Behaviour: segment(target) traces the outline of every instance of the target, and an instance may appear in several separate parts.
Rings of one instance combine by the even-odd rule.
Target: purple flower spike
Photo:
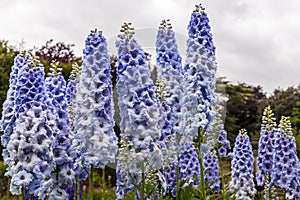
[[[80,75],[79,81],[76,86],[76,95],[74,109],[75,116],[74,123],[75,132],[72,147],[78,156],[75,163],[76,174],[82,179],[86,178],[91,166],[98,168],[103,168],[110,163],[115,163],[115,157],[118,149],[116,136],[113,128],[115,123],[113,117],[114,112],[113,108],[112,89],[112,83],[110,71],[110,60],[107,49],[107,42],[101,31],[91,31],[86,40],[83,59],[83,64]]]
[[[252,150],[252,146],[248,135],[245,129],[242,129],[236,139],[232,155],[231,168],[231,180],[229,184],[229,190],[232,192],[232,196],[238,199],[249,200],[253,199],[256,193],[254,182],[253,169],[254,159]]]
[[[174,117],[174,126],[173,128],[175,132],[179,132],[183,135],[183,131],[182,116],[183,116],[182,109],[183,99],[185,87],[185,80],[182,74],[182,66],[181,62],[182,60],[179,54],[174,32],[168,20],[163,20],[158,30],[156,44],[156,52],[157,72],[159,78],[165,81],[165,92],[168,94],[164,97],[164,101],[171,107],[172,113]]]
[[[69,185],[70,186],[75,183],[75,178],[73,169],[74,157],[74,152],[71,146],[72,140],[74,137],[73,132],[71,131],[69,114],[68,109],[66,94],[66,82],[61,72],[62,70],[61,68],[57,68],[58,63],[52,63],[52,67],[51,67],[45,82],[46,89],[49,101],[49,106],[52,105],[56,115],[55,124],[55,130],[54,134],[55,140],[53,143],[53,152],[54,158],[56,165],[56,169],[57,176],[56,185],[63,186]]]
[[[31,57],[28,55],[19,54],[15,57],[14,61],[14,65],[13,65],[11,70],[9,84],[9,88],[7,92],[7,97],[3,105],[2,118],[0,122],[0,130],[3,131],[3,135],[1,137],[1,143],[4,148],[2,153],[5,165],[9,165],[10,160],[10,155],[8,149],[6,148],[9,141],[12,133],[15,126],[16,117],[16,113],[18,112],[16,108],[15,97],[17,90],[17,82],[21,72],[27,69],[26,65],[28,61]]]
[[[264,186],[265,184],[269,184],[270,180],[270,176],[272,171],[273,163],[273,155],[275,151],[274,150],[272,143],[276,142],[275,139],[276,133],[277,135],[277,130],[275,130],[276,126],[274,115],[269,105],[268,107],[266,107],[263,113],[261,130],[260,134],[260,138],[258,148],[258,157],[257,159],[258,171],[256,175],[257,183],[260,186]]]
[[[273,186],[277,186],[286,190],[286,199],[298,199],[300,196],[300,177],[299,179],[300,171],[300,165],[299,160],[297,156],[296,145],[295,139],[292,132],[291,125],[288,117],[282,116],[279,127],[274,134],[272,144],[274,150],[273,157],[273,164],[271,174],[271,180],[269,188]]]
[[[52,151],[53,136],[54,132],[55,116],[51,107],[48,107],[48,101],[44,84],[44,68],[38,60],[34,59],[27,55],[23,70],[21,71],[16,83],[15,106],[16,127],[10,137],[10,139],[7,145],[7,149],[9,156],[7,175],[12,177],[10,188],[11,194],[21,194],[21,190],[29,189],[28,193],[38,197],[43,198],[47,195],[54,183],[53,182],[52,172],[54,168],[54,157]]]
[[[207,153],[203,158],[203,165],[205,176],[204,175],[205,182],[209,184],[212,192],[216,193],[220,192],[220,188],[219,171],[219,164],[218,157],[213,153]]]
[[[191,16],[190,22],[188,26],[189,38],[187,42],[187,59],[183,70],[188,82],[187,92],[184,99],[184,104],[185,106],[183,111],[186,134],[192,136],[193,138],[197,136],[199,126],[206,131],[211,131],[211,122],[214,120],[215,114],[212,108],[215,104],[214,94],[216,78],[215,77],[217,66],[215,59],[215,48],[212,42],[212,35],[210,31],[209,21],[207,15],[204,11],[201,6],[197,6],[196,10],[194,10]]]
[[[117,85],[118,99],[118,103],[120,111],[121,120],[120,124],[121,136],[121,143],[120,154],[118,159],[117,182],[117,197],[122,199],[128,184],[130,186],[133,182],[139,184],[141,180],[141,173],[147,174],[151,169],[160,169],[162,164],[162,154],[157,143],[161,136],[160,130],[158,128],[159,111],[155,94],[155,87],[150,77],[150,71],[148,67],[144,52],[137,42],[133,37],[134,33],[130,23],[125,23],[122,27],[121,32],[116,43],[118,50]]]

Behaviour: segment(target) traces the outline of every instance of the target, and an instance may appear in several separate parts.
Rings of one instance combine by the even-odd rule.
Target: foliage
[[[2,113],[2,105],[6,98],[6,94],[9,86],[9,77],[11,69],[11,65],[12,66],[14,62],[14,58],[17,54],[18,52],[8,45],[8,41],[0,41],[0,116]]]
[[[289,87],[286,89],[275,89],[273,93],[270,97],[265,99],[260,106],[260,110],[261,110],[268,105],[270,105],[275,114],[275,118],[279,120],[280,118],[281,120],[281,116],[291,116],[297,102],[300,101],[300,85],[297,87]]]
[[[261,114],[258,109],[260,102],[266,97],[262,90],[261,86],[254,86],[248,85],[244,83],[240,83],[236,85],[226,82],[224,82],[225,86],[226,93],[228,98],[226,105],[227,106],[225,124],[225,128],[230,134],[228,135],[230,140],[233,141],[234,135],[231,133],[237,133],[242,128],[248,129],[250,134],[255,132],[260,129],[260,124]]]
[[[290,118],[292,125],[292,126],[296,128],[296,134],[299,135],[300,127],[300,101],[297,101],[295,106],[292,111],[291,116],[291,120]]]

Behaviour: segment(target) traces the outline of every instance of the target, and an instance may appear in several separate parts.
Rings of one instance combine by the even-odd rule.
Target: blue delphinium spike
[[[81,68],[77,63],[76,63],[72,65],[72,69],[68,80],[66,91],[67,104],[69,105],[70,104],[75,100],[76,94],[76,86],[79,80],[79,79]]]
[[[249,200],[253,199],[256,193],[254,182],[253,169],[254,159],[250,139],[245,129],[242,129],[236,138],[232,155],[231,168],[231,180],[229,184],[229,189],[232,193],[232,196],[237,199]]]
[[[29,189],[29,194],[43,198],[45,197],[54,183],[53,182],[52,172],[54,168],[54,160],[52,151],[53,133],[53,128],[55,117],[52,111],[48,108],[47,101],[48,101],[44,85],[44,68],[38,60],[34,59],[30,57],[26,60],[26,70],[23,70],[17,81],[16,94],[15,98],[16,100],[15,104],[18,111],[16,115],[16,127],[13,132],[10,140],[7,146],[7,149],[10,155],[11,162],[9,162],[7,174],[8,176],[12,176],[10,190],[12,194],[21,194],[21,189]]]
[[[269,186],[273,164],[273,155],[275,151],[272,144],[275,140],[275,136],[278,136],[276,128],[276,124],[274,116],[274,114],[271,109],[268,105],[264,110],[263,114],[261,127],[260,136],[258,147],[258,156],[257,161],[258,171],[256,174],[257,185],[260,186],[264,186],[265,199],[268,199],[272,197],[269,195],[275,196],[276,191],[269,191]]]
[[[161,134],[158,128],[159,111],[157,105],[157,101],[155,95],[155,87],[150,77],[150,71],[147,64],[144,52],[137,42],[133,37],[134,31],[130,23],[124,23],[121,30],[122,33],[118,35],[116,46],[118,48],[117,87],[119,105],[121,120],[120,124],[121,136],[121,141],[127,145],[122,150],[118,159],[119,172],[117,176],[117,196],[122,197],[123,192],[127,183],[135,182],[137,184],[141,183],[142,173],[146,173],[153,168],[160,168],[162,160],[161,155],[161,151],[158,147],[157,142],[159,139]],[[126,159],[129,163],[125,162]]]
[[[204,175],[205,183],[208,183],[210,188],[212,192],[216,193],[220,192],[220,188],[219,171],[219,163],[217,155],[214,153],[210,153],[210,152],[206,154],[205,155],[203,158],[203,164],[205,176]]]
[[[7,92],[7,97],[3,105],[2,118],[0,122],[0,128],[2,132],[3,130],[3,134],[1,137],[1,143],[4,148],[3,151],[3,156],[4,162],[7,166],[10,159],[9,158],[9,154],[7,149],[6,148],[8,143],[10,139],[10,136],[13,132],[14,126],[15,128],[16,112],[17,112],[15,108],[15,98],[17,86],[18,77],[20,76],[20,72],[22,71],[24,67],[27,63],[27,60],[31,57],[22,54],[18,54],[14,59],[14,64],[11,69],[10,77],[9,82],[9,89]]]
[[[55,140],[53,143],[53,153],[56,166],[56,184],[60,187],[72,186],[75,181],[75,177],[73,169],[74,156],[74,152],[71,147],[71,143],[73,138],[73,133],[70,128],[70,122],[66,94],[66,82],[61,72],[62,68],[57,68],[58,63],[52,63],[52,66],[45,81],[45,83],[47,94],[56,112],[55,128],[56,130],[54,134]],[[54,196],[57,191],[53,190],[50,195]],[[64,198],[68,197],[67,193],[63,192],[62,194],[65,194]]]
[[[273,165],[271,173],[271,181],[269,187],[276,186],[285,189],[286,193],[286,199],[298,199],[300,196],[300,177],[299,179],[300,171],[300,167],[299,160],[297,156],[296,145],[295,139],[292,132],[291,125],[288,117],[283,116],[280,121],[279,128],[275,133],[273,139],[272,145],[274,149],[273,160]]]
[[[199,186],[200,182],[200,166],[197,152],[193,144],[189,143],[183,142],[180,144],[180,148],[179,167],[179,180],[181,180],[185,181],[185,185],[187,185],[191,184],[194,186]]]
[[[171,108],[174,116],[174,131],[183,133],[182,126],[182,101],[185,89],[184,84],[184,78],[181,72],[182,68],[181,60],[182,60],[179,54],[174,32],[171,27],[171,25],[167,20],[163,20],[157,34],[156,49],[157,74],[160,79],[164,79],[166,83],[165,83],[167,95],[164,99]]]
[[[193,138],[197,136],[199,126],[202,130],[209,131],[211,130],[210,124],[214,118],[214,112],[212,108],[215,104],[214,96],[215,84],[215,74],[217,67],[215,59],[215,48],[212,41],[212,35],[210,31],[209,21],[207,15],[204,10],[197,7],[195,11],[193,11],[188,28],[189,37],[187,43],[187,53],[186,62],[183,70],[188,82],[188,86],[186,89],[187,93],[184,100],[184,119],[186,134],[192,136]]]
[[[165,166],[165,175],[169,192],[174,196],[176,196],[176,167],[179,162],[179,181],[186,181],[191,183],[197,185],[194,181],[199,178],[199,172],[194,172],[200,168],[197,168],[197,162],[199,164],[192,142],[188,142],[190,145],[183,141],[176,141],[179,137],[183,140],[184,131],[182,118],[183,114],[182,111],[185,86],[185,80],[182,71],[181,57],[179,54],[174,32],[169,21],[170,20],[163,20],[158,30],[156,45],[156,55],[157,71],[158,77],[164,81],[165,95],[157,95],[160,96],[164,96],[160,107],[164,111],[166,106],[170,107],[167,117],[162,114],[166,112],[161,112],[161,117],[160,121],[162,134],[166,139],[165,142],[175,147],[168,147],[180,152],[177,159],[177,152],[173,152],[174,155],[167,155],[167,157],[173,156],[173,162],[168,162],[169,164]],[[181,171],[180,167],[186,168],[186,164],[194,162],[188,158],[195,160],[196,159],[195,167],[192,171],[186,170]],[[164,136],[166,128],[169,130],[169,138]],[[170,123],[170,118],[173,118],[174,123]],[[168,142],[171,138],[172,142]],[[188,145],[189,149],[185,149]]]
[[[85,42],[85,48],[83,52],[83,63],[80,75],[79,81],[76,88],[76,95],[74,111],[75,115],[74,123],[75,131],[73,143],[72,145],[75,151],[79,156],[75,164],[77,170],[77,174],[84,180],[90,170],[91,165],[96,168],[104,168],[109,163],[114,163],[118,147],[117,144],[117,138],[114,132],[114,121],[113,116],[114,112],[113,108],[112,91],[112,83],[110,71],[110,60],[107,49],[107,42],[101,31],[91,31]]]
[[[225,129],[224,128],[224,122],[222,118],[222,107],[221,105],[225,102],[221,102],[221,98],[217,99],[218,103],[214,108],[216,114],[215,117],[214,121],[212,123],[212,129],[210,132],[206,132],[205,135],[205,144],[211,148],[212,149],[216,149],[218,153],[217,154],[218,156],[225,157],[228,155],[228,151],[231,149],[230,142],[227,138],[227,133]]]

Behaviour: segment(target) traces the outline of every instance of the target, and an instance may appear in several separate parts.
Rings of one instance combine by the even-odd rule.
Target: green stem
[[[9,200],[9,188],[7,188],[6,193],[6,200]],[[12,179],[8,179],[8,184],[7,184],[9,187],[11,180]]]
[[[201,149],[202,144],[203,140],[204,131],[199,127],[198,130],[198,156],[200,167],[200,179],[201,183],[200,186],[200,190],[202,194],[203,199],[205,200],[206,198],[206,192],[205,187],[204,174],[203,159],[203,155]]]
[[[177,140],[178,133],[176,133],[176,137],[177,151],[176,150],[177,156],[177,163],[175,167],[176,169],[176,178],[175,176],[176,180],[176,200],[179,200],[180,198],[180,187],[179,172],[179,163],[180,151],[179,153],[180,146],[180,142],[178,138]]]
[[[75,186],[76,190],[75,191],[75,200],[79,200],[80,198],[80,183],[79,176],[76,176],[76,181]]]
[[[89,181],[89,198],[90,196],[89,200],[93,200],[93,167],[91,164],[91,169]]]
[[[145,172],[144,167],[144,162],[142,162],[142,179],[141,194],[141,199],[144,200],[145,198],[145,177],[144,170]]]
[[[176,200],[179,200],[180,198],[180,192],[179,189],[180,191],[179,182],[179,167],[177,163],[176,168]]]
[[[19,200],[25,200],[25,194],[24,189],[22,189],[21,194],[19,197]]]
[[[220,155],[218,155],[219,170],[221,177],[221,194],[223,198],[223,200],[226,195],[225,187],[224,176],[222,161],[222,159]]]
[[[102,187],[105,188],[106,187],[105,174],[105,169],[106,168],[102,169],[102,182],[101,180],[102,184]]]

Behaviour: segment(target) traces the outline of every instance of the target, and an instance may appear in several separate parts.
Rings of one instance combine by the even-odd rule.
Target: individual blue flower
[[[69,199],[69,195],[64,188],[63,189],[60,185],[56,185],[51,191],[50,195],[49,193],[49,198],[55,200],[64,200]]]
[[[248,135],[245,129],[241,129],[239,134],[236,138],[232,154],[231,167],[231,180],[229,184],[229,189],[231,193],[232,191],[232,196],[238,199],[243,199],[249,200],[253,199],[256,193],[254,182],[253,169],[254,159],[252,150],[252,146]]]
[[[188,27],[189,37],[187,43],[187,55],[185,65],[183,69],[184,74],[186,77],[188,84],[186,88],[186,93],[184,99],[184,105],[183,114],[184,112],[185,133],[195,138],[198,133],[198,127],[205,131],[211,131],[211,123],[214,119],[214,112],[212,108],[215,104],[214,94],[216,78],[215,77],[217,66],[215,59],[215,48],[212,41],[212,35],[210,31],[209,21],[207,16],[200,4],[193,12]]]
[[[91,31],[86,40],[85,45],[82,68],[79,80],[76,87],[76,96],[74,108],[75,117],[74,122],[74,127],[75,135],[72,146],[74,149],[76,154],[79,156],[75,163],[75,167],[77,170],[77,174],[81,176],[84,180],[86,177],[84,171],[88,171],[91,166],[98,168],[104,168],[109,163],[114,163],[118,147],[117,144],[117,138],[114,132],[114,121],[113,116],[114,112],[112,94],[112,87],[110,60],[107,50],[107,43],[101,31]]]
[[[32,174],[27,172],[26,170],[22,170],[12,176],[13,183],[12,181],[11,186],[11,190],[12,194],[17,194],[21,193],[21,188],[24,187],[28,186],[33,179],[33,178]],[[18,188],[18,191],[15,191],[15,188]]]
[[[133,28],[130,27],[130,23],[125,23],[122,27],[121,34],[118,35],[118,39],[116,43],[118,50],[117,85],[118,99],[118,103],[120,111],[121,120],[120,125],[122,143],[127,144],[121,148],[118,160],[118,164],[120,167],[119,175],[117,177],[117,196],[122,196],[125,185],[134,183],[139,185],[143,173],[147,174],[150,170],[154,168],[156,169],[161,167],[161,153],[157,143],[161,135],[158,126],[159,112],[155,95],[155,87],[150,77],[150,70],[149,70],[144,52],[137,42],[133,37]]]

